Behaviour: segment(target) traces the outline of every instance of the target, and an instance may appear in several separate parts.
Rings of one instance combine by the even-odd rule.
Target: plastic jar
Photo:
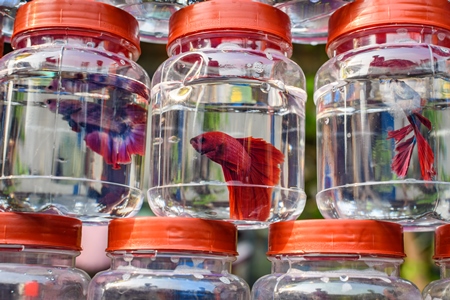
[[[420,291],[414,284],[399,277],[399,269],[405,255],[403,245],[403,234],[401,225],[394,223],[371,220],[322,220],[309,220],[282,222],[271,224],[269,228],[269,241],[268,258],[272,263],[272,273],[262,277],[256,281],[252,288],[252,299],[258,300],[271,299],[344,299],[348,300],[365,299],[377,299],[416,300],[421,299]]]
[[[144,69],[134,62],[140,54],[138,24],[134,17],[122,10],[110,5],[87,0],[73,1],[34,0],[18,8],[11,44],[14,49],[0,60],[0,92],[2,96],[0,115],[2,126],[0,159],[0,210],[50,212],[77,217],[86,222],[103,222],[110,218],[132,216],[141,208],[144,193],[140,190],[143,157],[145,150],[145,141],[150,80]]]
[[[26,3],[26,0],[0,0],[0,25],[2,28],[2,37],[6,42],[10,43],[10,37],[11,37],[14,24],[15,15],[19,6]],[[3,49],[1,49],[2,53],[3,55]]]
[[[354,1],[352,0],[272,0],[274,6],[287,13],[291,20],[291,30],[293,43],[306,44],[311,44],[313,45],[326,43],[328,34],[328,22],[331,14],[340,7]]]
[[[169,28],[169,20],[172,14],[187,5],[198,1],[200,0],[119,0],[97,0],[114,5],[130,13],[139,21],[140,33],[140,38],[142,42],[159,43],[167,43],[168,32]]]
[[[450,224],[446,224],[438,227],[435,232],[434,237],[435,237],[434,254],[433,258],[435,262],[440,268],[440,279],[430,282],[422,291],[422,296],[424,300],[442,299],[443,300],[450,299]]]
[[[306,99],[304,74],[298,65],[289,58],[292,51],[288,15],[269,5],[245,0],[212,0],[188,6],[175,13],[170,21],[170,30],[167,51],[170,57],[156,71],[152,80],[152,107],[150,141],[150,164],[153,168],[150,177],[148,199],[153,212],[159,216],[187,216],[231,221],[241,228],[261,228],[272,222],[297,218],[304,208],[306,197],[304,190],[304,108]]]
[[[325,218],[373,219],[391,220],[403,224],[406,231],[432,230],[444,220],[450,221],[449,203],[450,183],[448,179],[450,168],[447,160],[450,155],[450,133],[445,129],[450,125],[445,103],[450,95],[450,73],[446,63],[450,56],[450,20],[446,14],[450,9],[450,3],[446,0],[391,1],[387,0],[363,0],[351,3],[337,10],[330,18],[327,51],[330,58],[316,73],[314,99],[317,109],[317,161],[318,193],[316,198],[319,209]]]
[[[88,300],[137,299],[176,299],[247,300],[250,296],[250,289],[245,281],[231,273],[232,262],[236,259],[237,235],[236,227],[228,222],[190,218],[140,217],[139,218],[117,219],[109,223],[107,255],[111,258],[111,269],[97,273],[89,285]]]
[[[77,300],[86,299],[88,285],[90,278],[85,272],[75,267],[75,258],[80,254],[81,246],[81,221],[63,216],[25,213],[1,213],[0,222],[0,300],[39,300],[58,299]]]

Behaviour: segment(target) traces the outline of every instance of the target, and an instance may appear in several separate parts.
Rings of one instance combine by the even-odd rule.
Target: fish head
[[[46,104],[50,111],[55,112],[62,115],[67,116],[80,112],[82,108],[81,103],[80,101],[76,100],[60,100],[62,101],[55,99],[46,99]]]
[[[45,102],[50,111],[55,112],[57,111],[58,103],[59,102],[55,99],[47,99],[49,100],[45,100],[47,101]]]
[[[218,147],[223,143],[223,139],[220,138],[220,136],[216,135],[221,133],[214,134],[214,132],[208,132],[199,135],[193,138],[191,138],[190,143],[196,151],[203,155],[217,150]]]

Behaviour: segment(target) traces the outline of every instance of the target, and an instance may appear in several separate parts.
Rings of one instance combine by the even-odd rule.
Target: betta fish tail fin
[[[264,141],[263,139],[249,137],[235,139],[240,142],[251,159],[251,167],[249,172],[243,182],[243,186],[230,185],[230,217],[234,219],[245,220],[253,220],[266,221],[270,214],[272,195],[272,186],[279,184],[281,171],[279,166],[284,160],[284,155],[271,144]],[[226,172],[224,167],[224,174],[227,178]]]
[[[394,157],[391,166],[391,170],[397,174],[400,178],[406,176],[408,170],[414,147],[415,143],[415,137],[411,137],[406,140],[402,142],[397,141],[396,144],[395,151],[397,152]]]
[[[436,175],[436,173],[433,166],[434,162],[434,154],[429,144],[425,139],[421,133],[419,127],[415,118],[416,118],[429,129],[431,129],[431,122],[426,118],[419,113],[413,113],[410,118],[413,120],[409,120],[413,126],[415,136],[417,141],[418,149],[419,164],[420,164],[422,178],[425,180],[431,180],[432,176]]]
[[[418,148],[418,156],[423,180],[430,180],[436,174],[433,167],[434,159],[434,155],[430,146],[423,136],[420,131],[420,124],[422,124],[430,130],[432,129],[431,122],[425,117],[417,112],[413,112],[408,118],[409,124],[397,130],[388,131],[388,139],[394,139],[396,144],[395,149],[396,153],[391,164],[391,170],[396,173],[400,177],[405,177],[408,171],[414,147],[417,142]],[[407,135],[411,133],[412,131],[414,135],[406,139]]]
[[[145,155],[145,144],[146,122],[141,123],[132,123],[128,125],[126,130],[119,134],[115,132],[97,129],[95,130],[86,127],[87,131],[85,138],[86,145],[93,151],[101,155],[104,159],[106,163],[112,165],[112,169],[120,169],[120,164],[127,164],[131,162],[131,158],[132,154]]]

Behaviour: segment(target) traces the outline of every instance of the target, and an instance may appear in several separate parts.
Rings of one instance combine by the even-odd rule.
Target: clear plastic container
[[[450,95],[450,74],[447,64],[450,54],[450,20],[446,15],[450,8],[448,0],[417,0],[411,1],[364,0],[351,3],[337,10],[330,18],[329,42],[326,49],[330,59],[316,73],[314,98],[317,108],[317,161],[318,193],[316,198],[319,210],[325,218],[373,219],[391,220],[403,224],[406,231],[423,231],[432,230],[443,221],[450,221],[449,201],[450,189],[450,166],[447,162],[450,156],[450,133],[448,129],[450,116],[447,112],[447,99]]]
[[[435,232],[435,241],[434,254],[433,258],[435,262],[440,268],[440,279],[430,282],[422,291],[422,296],[424,300],[450,300],[450,224],[446,224],[438,227]]]
[[[6,43],[10,43],[10,38],[12,34],[14,24],[14,20],[19,6],[24,4],[28,1],[24,0],[0,0],[0,26],[2,26],[2,37]],[[1,53],[3,54],[3,48]]]
[[[291,25],[292,39],[293,43],[316,45],[326,43],[328,34],[328,23],[330,15],[340,7],[352,2],[354,0],[272,0],[274,6],[288,14],[291,20]]]
[[[53,299],[76,300],[86,299],[88,285],[90,278],[85,272],[75,267],[75,258],[80,254],[81,246],[81,221],[63,216],[25,213],[1,213],[0,222],[1,233],[0,244],[0,300],[46,300]]]
[[[259,228],[264,227],[273,222],[297,218],[304,208],[306,197],[304,190],[304,112],[306,99],[304,74],[299,66],[289,58],[292,52],[288,16],[272,6],[252,1],[218,1],[212,0],[191,5],[175,13],[171,19],[169,40],[167,48],[170,57],[156,71],[152,80],[152,108],[150,142],[150,164],[153,168],[150,177],[148,199],[153,212],[159,216],[186,216],[233,221],[240,229]]]
[[[336,300],[355,300],[359,299],[372,300],[421,300],[420,290],[412,283],[399,277],[399,270],[405,256],[403,245],[403,234],[401,225],[395,223],[372,220],[322,220],[307,220],[272,223],[269,228],[269,245],[268,258],[272,263],[272,273],[262,277],[256,281],[252,288],[252,299],[257,300],[331,299]]]
[[[142,42],[159,43],[165,44],[167,42],[169,27],[169,20],[173,13],[185,6],[196,2],[200,0],[96,0],[98,1],[108,3],[116,6],[132,14],[138,20],[140,29],[140,38]]]
[[[242,279],[230,273],[232,262],[236,259],[237,235],[236,227],[228,222],[190,218],[141,217],[133,218],[112,220],[109,225],[107,253],[111,260],[111,269],[97,273],[90,283],[87,300],[170,299],[239,300],[250,300],[250,290],[248,284]]]
[[[135,61],[140,54],[138,22],[129,14],[113,6],[88,0],[71,1],[34,0],[18,8],[11,44],[14,49],[0,60],[0,92],[3,99],[0,103],[0,120],[2,124],[0,158],[0,210],[11,211],[48,212],[77,217],[86,222],[104,222],[111,218],[132,216],[141,208],[144,194],[140,189],[147,121],[147,112],[150,80],[146,73]]]

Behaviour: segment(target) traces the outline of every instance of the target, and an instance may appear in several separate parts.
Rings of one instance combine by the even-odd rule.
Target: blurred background
[[[305,135],[306,139],[305,160],[305,191],[307,195],[307,204],[299,219],[313,219],[322,218],[317,208],[315,199],[316,191],[316,131],[315,106],[313,98],[314,82],[314,75],[319,68],[328,58],[325,52],[325,45],[313,46],[309,45],[295,44],[292,59],[300,65],[306,75],[308,99],[306,106],[306,118]],[[433,232],[422,232],[420,233],[405,233],[405,248],[407,256],[401,270],[401,277],[410,280],[421,289],[431,281],[439,278],[439,269],[435,265],[432,259],[433,251]],[[233,267],[233,273],[245,279],[251,287],[258,278],[270,273],[272,264],[266,259],[267,243],[267,229],[262,230],[244,231],[239,232],[238,240],[239,244],[238,248],[239,256]],[[105,255],[107,233],[106,228],[98,228],[90,227],[83,230],[83,252],[76,264],[87,271],[92,277],[97,272],[109,268],[109,260]],[[138,62],[148,73],[151,77],[160,64],[168,58],[165,45],[161,44],[141,43],[142,54]],[[146,201],[139,215],[142,216],[153,215]],[[9,44],[5,44],[5,53],[12,50]]]

